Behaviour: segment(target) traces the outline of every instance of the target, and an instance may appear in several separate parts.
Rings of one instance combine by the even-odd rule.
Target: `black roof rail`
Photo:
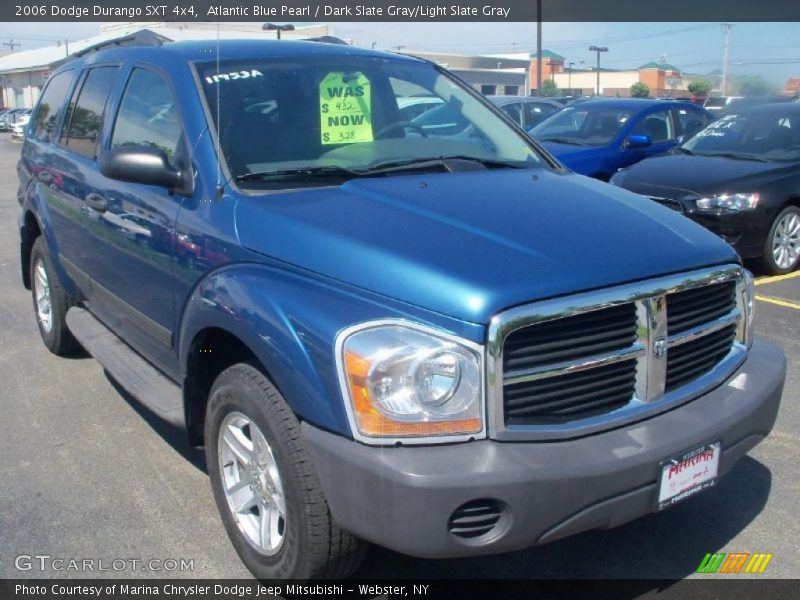
[[[90,53],[114,47],[137,46],[159,47],[168,42],[173,41],[166,37],[155,33],[150,30],[143,29],[133,33],[120,37],[100,42],[72,54],[68,57],[64,61],[85,56]]]

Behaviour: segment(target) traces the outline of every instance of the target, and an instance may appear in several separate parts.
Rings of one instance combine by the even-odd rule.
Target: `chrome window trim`
[[[569,296],[527,304],[509,309],[494,316],[488,326],[486,348],[486,386],[487,426],[489,438],[505,441],[529,441],[580,437],[649,417],[689,401],[723,382],[741,365],[747,354],[744,312],[745,308],[744,270],[740,265],[727,264]],[[628,405],[609,413],[561,424],[531,425],[505,425],[503,390],[508,381],[503,371],[503,351],[505,340],[513,331],[538,323],[576,315],[628,303],[635,303],[637,323],[637,338],[631,346],[613,354],[627,353],[626,358],[637,358],[635,393]],[[675,390],[665,393],[667,356],[670,348],[733,324],[737,323],[737,335],[729,354],[709,372]],[[667,326],[666,296],[672,293],[727,281],[736,281],[735,307],[729,314],[684,332],[668,337]],[[538,369],[539,379],[545,371],[551,376],[607,364],[614,359],[603,354],[605,362],[598,362],[596,357],[584,358],[569,364],[549,365]],[[656,357],[655,342],[661,338],[667,342],[667,353]],[[522,373],[510,380],[516,382],[527,380]]]

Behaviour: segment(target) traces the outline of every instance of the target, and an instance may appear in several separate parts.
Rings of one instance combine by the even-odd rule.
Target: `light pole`
[[[262,30],[269,31],[275,30],[278,38],[276,39],[281,40],[281,31],[292,31],[296,28],[291,24],[278,25],[274,23],[266,23],[262,26]]]
[[[573,96],[571,85],[571,74],[575,63],[573,62],[569,62],[568,65],[568,86],[569,90],[568,94]]]
[[[596,88],[596,95],[600,96],[600,54],[603,52],[607,52],[610,50],[606,47],[599,47],[594,45],[589,48],[589,51],[597,52],[597,58],[596,65],[597,63]]]

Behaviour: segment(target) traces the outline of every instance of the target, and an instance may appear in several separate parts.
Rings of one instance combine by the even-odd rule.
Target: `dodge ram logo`
[[[653,345],[653,356],[658,359],[663,358],[666,354],[667,346],[667,342],[665,337],[661,337],[654,340]]]

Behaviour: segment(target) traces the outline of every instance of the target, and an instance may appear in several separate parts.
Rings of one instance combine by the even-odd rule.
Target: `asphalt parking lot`
[[[108,379],[100,365],[89,357],[62,359],[49,354],[39,340],[29,293],[22,288],[19,275],[15,163],[21,146],[0,133],[0,241],[0,457],[0,577],[40,576],[93,576],[88,572],[16,570],[17,555],[42,555],[70,559],[192,560],[194,570],[103,573],[117,576],[250,577],[228,542],[213,502],[201,452],[189,447],[183,438],[150,417]],[[501,556],[449,561],[423,561],[375,548],[357,577],[600,578],[682,578],[692,575],[706,552],[772,552],[774,556],[763,577],[796,578],[800,561],[800,520],[796,517],[800,498],[800,406],[800,273],[781,278],[761,278],[758,282],[757,329],[786,350],[789,370],[781,412],[772,435],[746,458],[715,488],[669,510],[609,531],[591,532],[544,546]]]

